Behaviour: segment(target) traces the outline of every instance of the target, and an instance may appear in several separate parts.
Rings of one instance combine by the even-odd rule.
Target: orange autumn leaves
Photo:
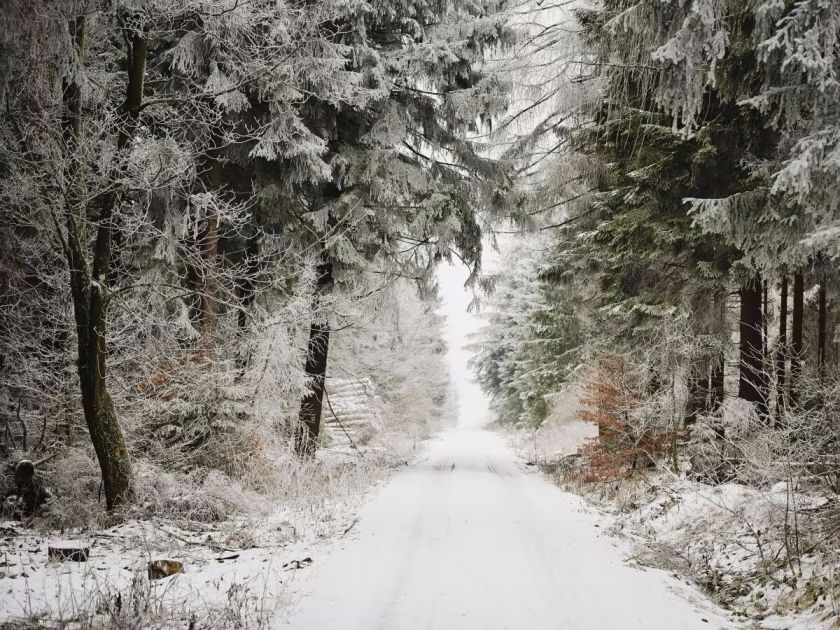
[[[595,424],[598,429],[598,436],[588,441],[581,450],[587,463],[578,473],[579,479],[589,482],[607,481],[631,477],[636,471],[651,465],[657,457],[665,453],[673,437],[673,431],[652,425],[642,417],[641,411],[647,396],[638,370],[616,355],[600,355],[597,360],[597,369],[591,381],[584,386],[584,395],[580,400],[583,407],[577,414],[579,419]]]

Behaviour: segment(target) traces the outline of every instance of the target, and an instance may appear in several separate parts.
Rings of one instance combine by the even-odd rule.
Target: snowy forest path
[[[290,616],[278,626],[298,630],[630,630],[687,630],[735,627],[698,594],[661,571],[639,569],[626,565],[624,555],[599,528],[599,516],[586,508],[580,498],[564,492],[536,474],[527,474],[499,435],[480,428],[446,430],[432,445],[428,458],[399,474],[367,503],[352,534],[341,543],[341,548],[315,560],[296,585],[301,597]]]

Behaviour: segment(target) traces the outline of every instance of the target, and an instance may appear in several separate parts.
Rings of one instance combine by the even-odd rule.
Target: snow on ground
[[[310,531],[299,532],[300,516],[280,512],[259,521],[241,519],[213,525],[197,522],[194,527],[179,527],[163,520],[134,521],[94,533],[68,532],[73,542],[91,548],[88,562],[47,560],[47,548],[62,539],[56,535],[46,536],[29,533],[11,521],[0,525],[0,620],[25,619],[74,620],[96,611],[107,616],[118,616],[130,601],[143,607],[150,624],[162,619],[215,618],[219,616],[248,616],[250,625],[256,626],[283,606],[283,596],[290,573],[309,557],[322,538],[339,533],[352,524],[352,512],[348,506],[334,505],[326,508],[323,522],[314,514],[308,515],[314,526]],[[148,561],[156,559],[178,560],[184,563],[184,572],[159,580],[145,580]],[[235,624],[220,623],[217,627],[231,627]]]
[[[788,515],[790,538],[787,544],[795,545],[793,530],[795,523],[790,507],[792,499],[783,483],[766,490],[734,483],[712,486],[676,477],[666,472],[650,474],[643,491],[639,491],[616,519],[617,528],[645,543],[639,553],[639,559],[647,564],[671,566],[715,594],[717,599],[742,617],[751,619],[761,628],[810,629],[835,627],[837,608],[831,597],[830,578],[834,568],[823,557],[810,553],[803,553],[799,561],[791,564],[782,561],[784,550],[785,513]],[[824,499],[799,494],[795,497],[803,527],[806,512],[825,503]]]
[[[15,522],[0,523],[0,626],[9,621],[40,619],[52,623],[68,620],[82,620],[78,627],[169,627],[166,623],[197,619],[198,627],[239,628],[262,627],[286,605],[287,584],[325,542],[351,529],[361,503],[392,466],[389,459],[365,450],[363,461],[325,450],[318,453],[319,466],[330,473],[315,483],[301,488],[312,495],[282,507],[267,506],[262,517],[241,517],[216,523],[156,518],[142,521],[130,521],[111,528],[40,533]],[[91,549],[88,562],[49,560],[47,547],[68,540]],[[184,572],[159,580],[146,580],[148,561],[158,559],[183,561]]]
[[[551,465],[575,453],[586,440],[597,435],[594,425],[575,419],[575,394],[566,392],[547,422],[538,429],[522,429],[508,432],[506,438],[527,461],[543,464],[556,471],[558,483],[583,496],[603,517],[606,529],[629,543],[628,551],[640,565],[663,568],[696,583],[751,627],[784,630],[812,630],[835,627],[840,605],[833,596],[832,580],[838,572],[837,562],[811,553],[802,554],[801,563],[791,566],[778,561],[783,554],[785,522],[794,545],[792,506],[795,502],[802,518],[826,502],[824,498],[798,494],[792,498],[784,482],[765,489],[734,483],[711,486],[660,469],[627,481],[591,485],[567,479],[564,466]]]
[[[603,532],[605,521],[580,498],[564,492],[536,474],[528,474],[500,436],[478,427],[447,430],[434,442],[428,458],[399,474],[364,507],[353,533],[332,552],[314,556],[315,563],[299,572],[302,581],[295,584],[298,601],[290,617],[278,622],[278,627],[299,630],[420,630],[555,630],[562,627],[571,630],[683,630],[738,627],[695,591],[661,571],[628,566],[620,542]]]
[[[344,381],[334,388],[329,409],[341,418],[341,425],[327,421],[325,441],[332,446],[318,451],[317,464],[320,475],[308,475],[306,467],[287,470],[294,478],[281,479],[300,494],[281,506],[261,505],[254,508],[261,517],[248,516],[220,522],[155,519],[129,522],[110,528],[73,529],[61,532],[39,532],[12,521],[0,523],[0,625],[9,620],[39,619],[51,622],[82,619],[96,613],[98,623],[128,616],[139,610],[129,627],[147,627],[153,623],[191,619],[212,620],[212,627],[261,627],[283,607],[287,583],[320,544],[350,528],[365,496],[396,462],[412,455],[402,444],[385,453],[380,445],[361,440],[363,431],[377,431],[371,384]],[[64,562],[48,559],[48,547],[67,540],[91,550],[88,562]],[[185,571],[163,580],[146,580],[147,563],[155,558],[183,561]]]

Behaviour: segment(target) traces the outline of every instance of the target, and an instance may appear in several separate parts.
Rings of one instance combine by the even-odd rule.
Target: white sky
[[[492,419],[486,397],[475,382],[471,371],[466,365],[473,353],[463,347],[469,343],[468,335],[478,330],[485,323],[474,314],[467,312],[467,308],[472,299],[471,292],[463,288],[469,274],[467,268],[459,262],[454,264],[442,263],[437,272],[443,303],[440,311],[446,318],[444,337],[448,345],[447,361],[449,369],[451,383],[459,404],[459,410],[457,422],[459,427],[474,427],[484,425]]]

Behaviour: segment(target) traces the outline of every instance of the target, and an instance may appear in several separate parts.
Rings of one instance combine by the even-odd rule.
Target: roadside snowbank
[[[276,510],[263,517],[242,517],[215,523],[181,520],[154,519],[128,522],[107,529],[75,529],[38,533],[12,521],[0,523],[0,621],[24,626],[34,621],[55,625],[71,621],[74,628],[130,628],[165,627],[174,622],[198,624],[189,627],[262,627],[285,606],[286,587],[298,568],[306,567],[320,544],[353,528],[356,513],[370,491],[393,469],[392,460],[373,461],[370,452],[364,463],[347,460],[327,462],[335,477],[328,488],[314,489],[310,501]],[[91,550],[87,562],[49,560],[47,548],[69,539]],[[183,561],[183,572],[158,580],[149,580],[146,573],[149,560],[164,559]]]
[[[650,470],[632,479],[598,484],[584,484],[568,473],[577,465],[574,455],[587,438],[595,437],[594,426],[574,419],[574,409],[568,409],[559,417],[553,417],[538,429],[519,429],[509,437],[525,459],[539,465],[563,487],[586,498],[611,519],[611,533],[624,537],[635,545],[634,558],[639,564],[666,569],[699,585],[720,604],[756,628],[806,630],[836,627],[840,608],[840,552],[815,552],[820,542],[804,532],[825,531],[831,527],[812,527],[814,519],[828,518],[833,511],[824,498],[791,492],[784,482],[765,489],[734,483],[712,486],[690,480],[666,470]],[[799,561],[786,562],[781,559],[798,555]]]

